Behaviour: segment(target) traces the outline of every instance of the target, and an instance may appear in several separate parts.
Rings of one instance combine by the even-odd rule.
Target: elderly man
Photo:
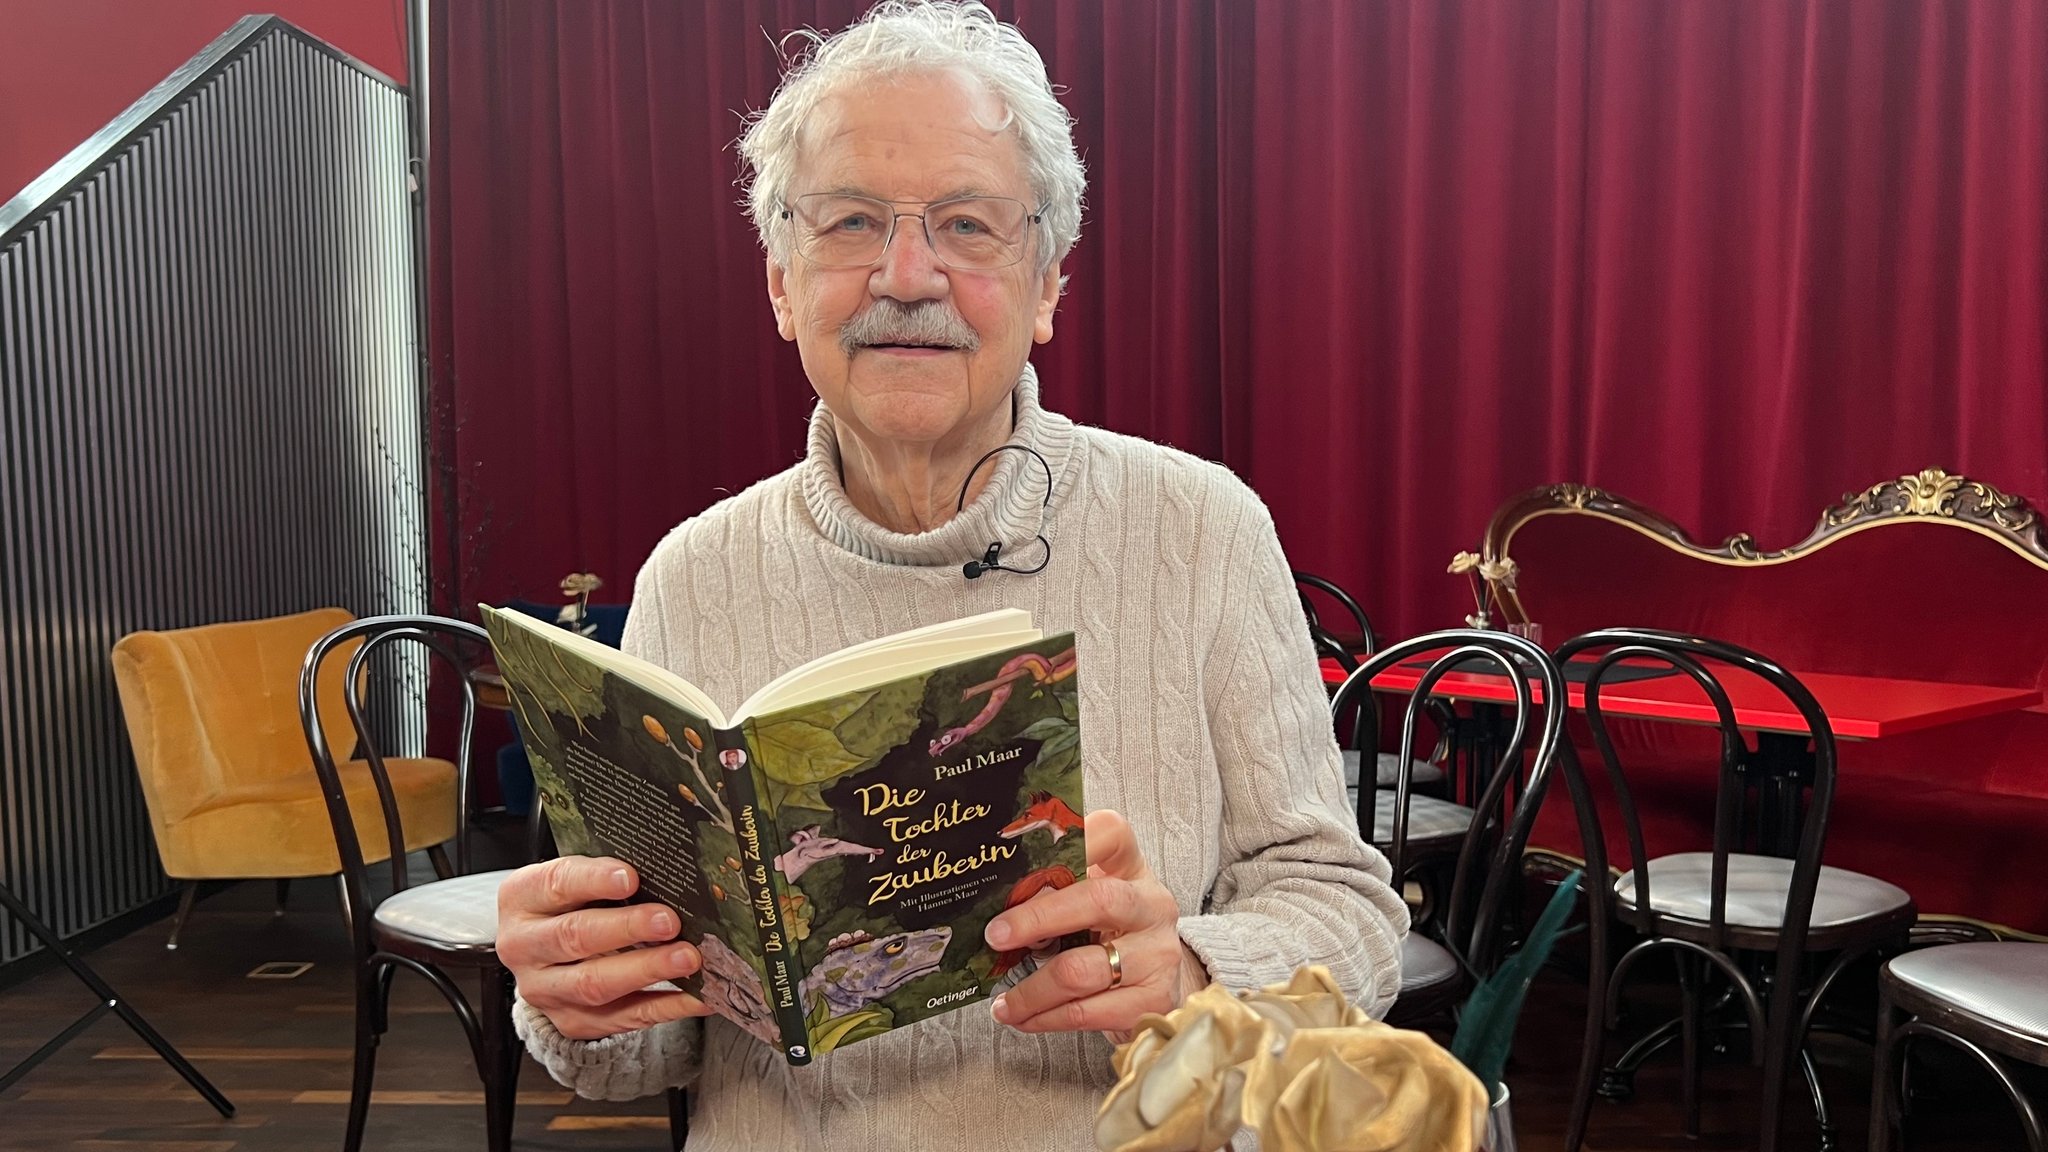
[[[1303,964],[1323,964],[1370,1009],[1383,1011],[1399,987],[1398,946],[1408,921],[1382,857],[1361,840],[1345,808],[1340,761],[1290,572],[1263,504],[1225,469],[1149,443],[1078,425],[1041,407],[1029,346],[1053,337],[1062,258],[1077,237],[1084,174],[1036,50],[979,4],[886,2],[806,54],[741,140],[777,330],[796,345],[819,400],[804,461],[678,526],[640,573],[624,646],[731,700],[799,663],[879,635],[1005,606],[1025,607],[1049,633],[1073,629],[1086,671],[1081,702],[1090,876],[1001,915],[987,929],[990,945],[1010,949],[1086,930],[1116,945],[1067,950],[981,1009],[958,1010],[831,1053],[800,1069],[685,994],[650,987],[694,972],[701,958],[675,939],[677,919],[661,906],[599,907],[631,893],[637,880],[619,861],[566,858],[520,871],[501,892],[499,955],[518,977],[517,1026],[555,1078],[587,1095],[622,1099],[689,1084],[694,1098],[690,1149],[1071,1149],[1090,1145],[1091,1119],[1110,1082],[1110,1037],[1215,979],[1237,988],[1282,980]],[[967,580],[962,561],[993,560],[999,571]]]

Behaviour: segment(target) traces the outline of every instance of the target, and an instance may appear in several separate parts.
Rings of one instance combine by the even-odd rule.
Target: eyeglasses
[[[986,271],[1010,267],[1022,259],[1031,226],[1042,219],[1023,202],[1004,197],[974,196],[927,203],[922,213],[899,212],[889,203],[872,198],[830,193],[803,194],[780,215],[794,224],[797,253],[816,266],[827,268],[869,267],[881,260],[893,236],[898,218],[920,218],[927,241],[941,264],[958,271]]]

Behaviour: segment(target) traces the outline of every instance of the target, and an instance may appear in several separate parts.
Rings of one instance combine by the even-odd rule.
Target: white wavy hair
[[[808,28],[789,35],[809,44],[788,62],[783,79],[766,109],[750,115],[738,143],[748,210],[767,253],[787,268],[790,255],[789,225],[780,215],[791,197],[803,127],[822,100],[847,84],[954,69],[979,80],[1004,108],[1003,122],[986,127],[1016,132],[1044,234],[1037,253],[1041,272],[1059,262],[1078,239],[1086,175],[1072,140],[1071,119],[1051,85],[1041,56],[1016,27],[1001,22],[978,0],[882,0],[853,24],[830,37]]]

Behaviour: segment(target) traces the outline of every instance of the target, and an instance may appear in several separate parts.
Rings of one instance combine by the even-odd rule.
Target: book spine
[[[766,976],[764,994],[783,1038],[783,1054],[792,1066],[811,1062],[810,1039],[799,992],[799,966],[796,951],[782,924],[781,885],[773,860],[779,838],[772,815],[760,799],[755,767],[742,730],[734,729],[715,733],[721,753],[736,752],[743,758],[738,768],[724,771],[732,801],[735,828],[743,856],[742,880],[747,901],[753,909]]]

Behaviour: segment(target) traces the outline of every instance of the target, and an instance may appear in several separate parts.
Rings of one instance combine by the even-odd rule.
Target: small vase
[[[1485,1152],[1518,1152],[1512,1120],[1509,1088],[1503,1083],[1497,1089],[1488,1111],[1488,1132],[1484,1146]]]

